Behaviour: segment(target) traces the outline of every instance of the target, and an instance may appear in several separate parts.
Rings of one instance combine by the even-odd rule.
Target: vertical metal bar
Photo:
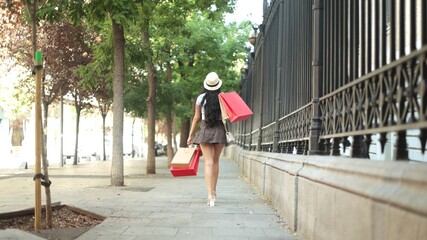
[[[407,11],[409,15],[409,19],[408,20],[408,16],[405,16],[406,11],[404,11],[404,17],[401,21],[404,19],[407,21],[409,20],[409,29],[408,44],[405,40],[405,46],[408,46],[411,52],[416,49],[416,34],[415,36],[416,28],[416,23],[415,19],[416,17],[415,4],[415,0],[411,0],[405,3],[404,9],[408,8]],[[406,136],[406,131],[397,131],[397,137],[394,150],[394,160],[408,160],[408,154]],[[402,74],[398,74],[400,75],[398,79],[400,87],[404,88],[406,84]],[[404,105],[404,101],[409,101],[410,99],[407,100],[401,99],[399,103],[399,109],[403,109]],[[414,67],[409,62],[405,67],[410,68]],[[406,50],[400,52],[405,54]],[[406,119],[401,119],[402,123]],[[406,31],[405,34],[406,36]]]
[[[391,50],[393,38],[392,32],[393,26],[392,27],[393,11],[392,6],[393,0],[386,0],[385,3],[385,10],[386,20],[385,24],[386,36],[386,55],[385,64],[387,64],[391,62]]]
[[[335,156],[339,156],[340,154],[340,139],[338,138],[333,138],[333,142],[332,147],[330,153],[330,155]]]
[[[260,72],[260,98],[261,102],[260,103],[259,122],[258,131],[259,133],[257,141],[257,145],[256,150],[261,152],[262,134],[263,119],[264,107],[263,109],[264,103],[264,88],[265,78],[264,74],[265,70],[265,57],[264,59],[265,51],[265,46],[264,41],[259,41],[258,45],[259,44],[261,44],[261,46],[259,46],[261,52],[260,61],[261,66],[260,68]],[[258,38],[257,41],[258,42]]]
[[[386,42],[387,36],[386,29],[387,23],[387,19],[386,2],[382,1],[378,4],[380,4],[379,8],[380,16],[380,47],[379,49],[380,53],[379,66],[381,67],[387,64],[386,60],[387,46],[387,40]]]
[[[319,103],[320,91],[319,85],[322,81],[323,57],[323,23],[325,22],[323,19],[323,0],[313,0],[312,13],[313,22],[312,29],[312,62],[312,106],[311,121],[309,143],[309,150],[308,154],[312,155],[321,153],[319,149],[319,138],[321,126]]]
[[[372,142],[372,139],[371,134],[367,134],[366,136],[365,134],[365,137],[363,141],[364,143],[364,158],[368,158],[369,159],[370,157],[369,152],[370,146]]]
[[[323,95],[325,95],[330,92],[332,88],[330,82],[331,77],[332,79],[331,72],[331,61],[332,57],[331,52],[331,41],[332,43],[331,28],[331,6],[330,8],[331,3],[330,1],[326,1],[325,3],[324,1],[325,8],[325,12],[324,16],[325,20],[325,33],[326,37],[325,42],[325,51],[326,55],[324,60],[324,69],[326,73],[324,80],[325,85],[325,89],[323,93]]]
[[[395,51],[396,53],[396,30],[397,26],[396,21],[397,16],[396,15],[396,0],[389,0],[390,8],[389,6],[390,10],[389,16],[390,14],[390,18],[389,29],[390,27],[389,34],[389,61],[387,62],[391,62],[395,60],[396,58]]]
[[[287,22],[288,27],[287,28],[288,32],[287,36],[288,48],[287,46],[288,51],[287,56],[286,58],[288,62],[287,67],[288,67],[287,76],[287,84],[288,100],[286,112],[285,114],[289,114],[291,112],[292,96],[293,89],[292,88],[292,78],[293,80],[292,72],[293,64],[292,66],[293,60],[293,52],[292,48],[293,42],[293,38],[291,35],[293,30],[292,25],[293,25],[292,14],[293,11],[292,6],[293,6],[292,1],[289,1],[289,2],[287,10],[287,14],[288,24]]]
[[[342,25],[343,25],[343,21],[342,16],[343,18],[342,5],[342,0],[335,2],[336,6],[336,17],[337,21],[336,26],[336,42],[338,47],[336,53],[336,64],[337,62],[336,68],[337,84],[336,89],[344,85],[343,72],[343,61],[342,63],[343,57],[343,49],[344,47],[342,39],[343,34],[343,30]]]
[[[301,93],[298,97],[298,103],[295,108],[296,109],[304,104],[304,98],[306,94],[304,90],[304,86],[305,78],[304,70],[305,66],[304,67],[305,51],[305,30],[306,24],[305,26],[306,21],[304,9],[304,6],[305,0],[301,1],[299,1],[299,16],[300,26],[303,26],[302,27],[299,32],[300,32],[299,37],[299,44],[300,42],[299,51],[300,53],[298,57],[298,72],[299,86],[298,84],[299,91],[297,91]]]
[[[415,50],[416,50],[416,9],[415,0],[411,0],[409,1],[410,5],[409,8],[410,16],[409,21],[410,19],[410,50],[411,52]]]
[[[293,92],[295,93],[296,92],[295,83],[296,76],[295,75],[295,70],[296,66],[295,59],[295,46],[296,42],[295,40],[295,36],[292,36],[290,39],[292,49],[290,53],[291,64],[290,75],[289,83]],[[295,31],[297,31],[295,27],[296,22],[295,17],[296,16],[295,9],[296,11],[295,5],[296,5],[295,1],[290,1],[290,29],[291,33],[295,33]],[[295,98],[291,97],[290,105],[289,108],[288,113],[292,111],[295,104]]]
[[[301,67],[302,81],[301,88],[304,93],[301,98],[301,106],[307,103],[306,99],[307,95],[312,95],[308,93],[307,92],[307,79],[308,77],[306,69],[306,61],[308,53],[307,43],[308,39],[308,37],[307,33],[309,30],[309,26],[307,23],[309,19],[308,16],[307,12],[311,14],[311,8],[307,8],[307,4],[308,0],[304,0],[303,2],[302,0],[302,13],[304,21],[303,22],[304,26],[303,39],[303,48],[302,50],[303,54],[301,59],[301,63],[302,69]],[[307,10],[310,9],[310,11]]]
[[[305,1],[302,1],[302,14],[304,30],[303,33],[303,47],[302,52],[303,52],[301,60],[301,64],[302,68],[301,69],[302,81],[301,88],[304,93],[302,97],[301,96],[301,101],[302,105],[301,106],[308,102],[306,99],[307,95],[312,95],[308,93],[307,92],[307,79],[306,64],[306,60],[308,52],[307,45],[308,38],[307,34],[309,27],[307,23],[309,19],[308,16],[307,12],[311,14],[311,11],[307,11],[307,0],[303,0]]]
[[[397,52],[399,58],[405,55],[405,15],[405,10],[404,12],[405,6],[405,0],[397,0],[398,4],[397,13],[398,17],[399,17],[397,21],[398,28],[398,32],[396,33],[396,37],[398,40],[398,44],[399,48]]]
[[[286,50],[284,53],[283,65],[284,69],[284,83],[282,86],[282,92],[286,94],[284,97],[282,105],[282,111],[280,116],[285,116],[288,112],[287,108],[288,110],[289,98],[291,97],[289,93],[289,68],[290,68],[289,64],[290,58],[289,59],[290,40],[289,42],[290,34],[290,29],[289,10],[290,12],[289,0],[286,0],[284,6],[284,22],[285,20],[284,27],[284,42],[285,40],[284,46]]]
[[[263,22],[266,22],[268,15],[268,2],[269,1],[265,0],[263,2]]]
[[[390,62],[396,60],[396,32],[397,26],[396,19],[397,17],[396,0],[390,0]]]
[[[372,63],[371,52],[372,49],[371,44],[371,33],[372,29],[371,24],[372,26],[371,9],[371,0],[365,0],[365,6],[364,15],[366,19],[366,23],[365,30],[366,33],[365,38],[365,60],[364,58],[365,64],[365,72],[363,72],[363,76],[364,75],[368,73],[371,72],[371,61]]]
[[[251,100],[253,108],[257,110],[255,95],[255,89],[257,89],[255,85],[256,69],[256,64],[255,60],[256,55],[254,54],[255,57],[253,59],[251,55],[251,59],[250,64],[250,73],[251,87],[250,92],[251,96]],[[255,116],[253,117],[252,117],[250,122],[250,126],[245,133],[248,134],[249,137],[245,137],[245,146],[248,146],[249,150],[252,143],[252,133],[254,129],[254,125],[256,120],[256,116]]]
[[[370,41],[373,43],[372,50],[372,62],[371,69],[374,70],[378,68],[379,64],[379,43],[380,37],[379,39],[380,34],[379,27],[379,1],[375,1],[371,3],[372,5],[372,23],[373,21],[372,27],[373,25],[372,31],[372,35],[373,41]]]
[[[298,86],[300,81],[298,74],[299,72],[299,57],[300,53],[298,53],[300,45],[300,36],[301,30],[297,27],[297,23],[299,24],[301,23],[299,17],[300,17],[299,8],[299,2],[301,1],[294,1],[293,10],[293,16],[292,18],[293,22],[292,26],[295,34],[293,38],[294,43],[293,48],[293,58],[294,66],[292,70],[293,74],[293,79],[292,83],[294,90],[295,93],[300,94]],[[298,96],[294,96],[296,97],[293,97],[293,103],[291,107],[291,111],[295,109],[295,106],[299,105],[298,104]]]
[[[364,152],[363,139],[364,139],[362,135],[357,135],[353,137],[353,141],[352,148],[350,155],[351,157],[356,158],[363,158],[365,157]]]
[[[312,98],[311,94],[312,88],[311,80],[312,78],[312,49],[312,42],[313,36],[312,32],[313,24],[313,19],[312,10],[313,0],[309,0],[307,7],[306,5],[306,11],[309,19],[307,23],[309,27],[310,31],[307,31],[308,36],[306,44],[308,49],[308,53],[306,56],[306,71],[308,75],[307,80],[307,89],[310,89],[306,92],[308,93],[306,99],[308,100],[305,102],[310,102]],[[308,140],[306,143],[306,148],[308,152]],[[322,85],[319,85],[320,90]]]
[[[329,17],[330,23],[329,25],[330,37],[329,47],[330,51],[330,57],[328,61],[330,65],[330,77],[328,81],[329,81],[330,88],[328,92],[330,93],[336,89],[339,83],[337,81],[337,56],[336,58],[338,45],[337,44],[337,35],[338,31],[337,26],[338,28],[336,5],[337,5],[336,0],[330,0],[330,8],[329,6],[330,12],[330,19]]]
[[[343,52],[342,61],[343,63],[341,67],[342,67],[342,76],[344,81],[344,85],[348,83],[350,78],[349,79],[348,64],[348,51],[349,47],[348,34],[348,2],[346,1],[342,1],[342,6],[341,10],[343,14],[341,19],[343,23],[342,26],[343,31],[341,35],[341,38],[343,43],[343,47],[342,52]]]
[[[341,8],[342,6],[342,0],[340,0],[336,2],[336,13],[335,11],[337,22],[336,30],[337,48],[337,56],[336,54],[337,60],[337,66],[336,64],[337,72],[337,79],[338,85],[335,87],[338,88],[344,85],[344,81],[342,72],[343,72],[342,62],[343,58],[343,52],[344,48],[342,39],[343,31],[342,25],[344,25],[342,17],[343,13]]]
[[[295,79],[294,83],[296,90],[295,92],[299,95],[294,97],[295,101],[295,103],[292,110],[296,109],[296,106],[300,105],[299,104],[299,100],[301,95],[300,88],[301,79],[300,72],[301,67],[300,62],[301,54],[300,49],[301,51],[301,35],[302,31],[303,30],[300,29],[296,30],[296,32],[295,41],[296,39],[296,45],[294,45],[296,50],[295,53],[295,60],[296,64],[295,71]],[[300,24],[301,24],[301,1],[296,1],[295,7],[296,19],[295,26]]]
[[[358,77],[360,77],[364,75],[365,69],[364,61],[365,55],[365,30],[364,32],[366,22],[365,19],[364,14],[365,2],[364,0],[360,0],[358,6],[359,25],[358,26],[359,37],[358,56],[358,67],[359,65],[358,72]]]
[[[304,142],[302,141],[298,141],[297,144],[297,154],[301,154],[300,155],[304,154]]]
[[[299,86],[300,90],[299,90],[301,93],[299,97],[300,98],[299,103],[296,107],[297,108],[301,106],[305,103],[304,101],[306,93],[304,90],[305,76],[305,59],[307,55],[306,48],[307,43],[306,45],[307,37],[306,39],[308,29],[307,27],[306,20],[307,22],[307,17],[305,14],[306,11],[305,4],[308,0],[303,0],[300,5],[301,19],[302,26],[303,26],[305,30],[301,32],[301,43],[302,43],[301,47],[301,51],[300,62],[301,60],[300,69],[300,84]]]
[[[425,0],[421,0],[421,19],[421,23],[422,45],[426,45],[427,43],[427,8],[427,4]]]
[[[328,15],[324,14],[326,15],[324,16],[328,18],[328,25],[327,23],[328,28],[329,28],[327,33],[329,37],[327,44],[328,44],[327,49],[328,53],[329,53],[327,58],[325,60],[325,65],[328,69],[328,78],[324,80],[327,82],[328,86],[326,93],[330,93],[334,87],[333,87],[332,83],[333,75],[333,47],[332,49],[333,43],[333,14],[332,1],[326,1],[328,5],[329,6],[325,9],[328,9]]]
[[[350,43],[350,53],[349,55],[350,63],[349,69],[350,67],[350,79],[354,81],[357,77],[357,53],[358,33],[357,29],[358,25],[357,19],[358,21],[357,14],[357,3],[356,1],[348,0],[349,2],[349,14],[350,12],[349,18],[351,19],[349,27],[349,38],[351,42]]]
[[[408,154],[406,136],[406,131],[398,131],[397,134],[396,142],[394,148],[394,160],[398,161],[399,160],[408,160]]]
[[[342,76],[344,85],[348,83],[348,64],[347,66],[348,60],[348,46],[349,46],[347,37],[348,21],[347,16],[348,12],[347,5],[347,1],[343,0],[345,1],[340,1],[342,5],[341,6],[342,15],[341,19],[342,23],[342,29],[341,38],[343,49],[341,50],[343,54],[342,54],[341,58],[342,64],[341,63],[342,72]]]
[[[307,80],[307,84],[309,88],[309,89],[308,93],[312,93],[312,69],[312,57],[313,45],[312,47],[313,32],[312,27],[313,29],[313,18],[312,11],[307,11],[307,13],[310,19],[308,23],[310,27],[311,30],[308,32],[309,36],[307,40],[307,45],[309,49],[309,54],[307,54],[307,64],[306,71],[308,72],[309,76]],[[307,9],[312,9],[313,1],[314,0],[310,0]],[[307,102],[310,102],[312,98],[311,94],[308,94],[307,97]],[[321,89],[323,84],[319,82],[319,89]],[[307,150],[308,148],[308,140],[307,142]]]
[[[396,37],[397,37],[399,41],[398,46],[399,44],[399,48],[397,53],[399,58],[405,55],[405,19],[405,1],[403,0],[398,0],[398,5],[397,9],[399,18],[397,19],[398,27],[398,31]],[[405,131],[400,131],[398,132],[397,133],[397,138],[395,143],[394,146],[393,158],[394,160],[403,159],[405,154],[401,151],[402,147],[406,150],[405,141],[406,135]],[[397,78],[398,84],[398,85],[402,86],[402,72],[401,74],[399,70],[399,74]],[[399,106],[403,105],[400,101]],[[400,106],[399,109],[401,109]]]
[[[305,1],[301,1],[301,10],[302,22],[304,27],[302,33],[302,46],[301,53],[302,51],[301,58],[301,70],[300,68],[301,76],[301,83],[300,87],[303,94],[301,96],[300,105],[298,105],[298,107],[302,106],[306,103],[305,99],[307,94],[305,86],[306,82],[306,77],[307,77],[305,69],[306,69],[305,61],[307,53],[306,42],[308,37],[306,33],[308,30],[307,21],[308,19],[306,13],[306,4],[307,0],[303,0]]]
[[[331,17],[332,15],[332,26],[331,30],[332,40],[332,46],[330,46],[332,53],[332,62],[331,67],[332,71],[332,76],[330,80],[329,80],[331,84],[332,88],[328,91],[331,92],[338,88],[337,66],[338,57],[337,56],[337,27],[338,24],[337,13],[338,12],[336,8],[337,5],[336,0],[331,0],[332,6],[331,10],[332,12]]]
[[[329,49],[329,45],[328,45],[330,41],[329,36],[329,21],[328,19],[330,15],[328,9],[328,2],[324,3],[324,16],[322,21],[322,25],[324,30],[324,39],[322,47],[325,50],[324,53],[325,58],[323,59],[324,65],[328,66],[328,61],[330,58]],[[326,95],[328,92],[329,87],[328,86],[328,79],[330,78],[329,71],[328,67],[323,68],[323,83],[320,85],[322,86],[320,96]],[[313,16],[313,32],[314,32],[316,27],[314,24],[315,20],[314,13]],[[313,33],[313,39],[314,41],[315,37]],[[313,47],[313,52],[315,51],[314,48],[314,44]],[[314,2],[313,5],[314,7]]]
[[[354,31],[355,33],[354,20],[354,10],[353,5],[351,0],[346,0],[347,4],[347,10],[348,12],[346,20],[346,26],[348,26],[348,30],[346,36],[349,45],[347,49],[348,53],[347,58],[348,56],[348,62],[346,66],[348,72],[349,80],[351,81],[355,79],[354,72],[354,57],[355,53],[354,48],[355,42]]]
[[[349,37],[354,40],[352,48],[353,52],[351,56],[353,61],[352,68],[353,73],[352,78],[353,79],[357,79],[358,77],[358,66],[359,68],[358,59],[358,46],[360,42],[359,39],[359,30],[358,32],[359,26],[359,12],[358,3],[357,1],[349,0],[351,3],[352,8],[351,12],[353,13],[353,22],[351,30],[352,28],[352,33]]]

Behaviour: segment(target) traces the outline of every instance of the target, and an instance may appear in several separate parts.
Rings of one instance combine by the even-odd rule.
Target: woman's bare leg
[[[213,170],[213,151],[214,149],[213,144],[200,144],[200,145],[203,155],[205,163],[205,180],[208,196],[209,200],[211,198],[213,194],[213,190],[212,186],[213,186],[212,182]]]
[[[212,176],[212,195],[215,196],[216,196],[216,188],[218,179],[219,171],[219,158],[221,154],[224,144],[214,144],[213,149],[213,157]]]

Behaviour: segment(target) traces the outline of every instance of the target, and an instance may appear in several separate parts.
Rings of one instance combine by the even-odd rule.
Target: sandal
[[[207,199],[207,206],[213,207],[214,205],[215,207],[215,198],[213,197],[211,197]]]

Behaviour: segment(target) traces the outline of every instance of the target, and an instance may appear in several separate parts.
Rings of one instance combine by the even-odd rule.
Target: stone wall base
[[[325,156],[307,156],[247,151],[233,145],[226,148],[225,154],[235,161],[241,170],[242,175],[248,178],[272,205],[286,222],[287,226],[298,234],[302,239],[325,240],[375,240],[382,239],[393,240],[426,239],[427,233],[427,164],[423,163],[387,161],[376,161],[361,159]]]

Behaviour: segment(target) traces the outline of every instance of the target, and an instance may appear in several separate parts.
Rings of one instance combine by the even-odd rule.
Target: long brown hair
[[[205,89],[205,95],[202,101],[202,105],[204,105],[205,115],[205,120],[207,124],[208,127],[214,127],[218,121],[219,120],[221,120],[221,111],[219,103],[218,94],[220,93],[220,89],[214,91],[210,91]]]

